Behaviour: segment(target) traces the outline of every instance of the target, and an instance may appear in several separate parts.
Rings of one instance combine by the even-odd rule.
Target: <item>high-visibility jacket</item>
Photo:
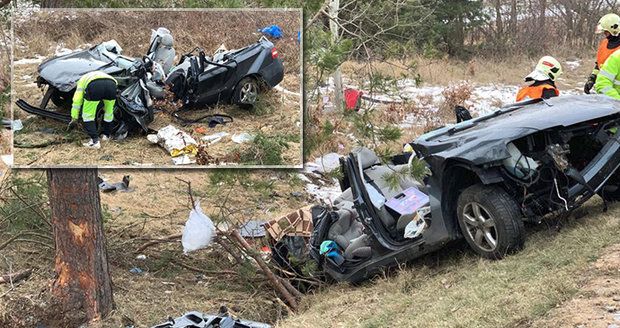
[[[87,87],[89,83],[95,80],[100,79],[109,79],[113,80],[117,85],[118,83],[113,77],[102,71],[95,71],[84,74],[78,81],[76,86],[76,90],[73,97],[72,104],[71,115],[72,119],[76,120],[79,118],[80,110],[83,104],[84,100],[84,94]]]
[[[616,50],[620,49],[620,42],[613,41],[610,45],[610,39],[606,38],[600,42],[597,54],[596,66],[592,73],[594,75],[598,75],[600,69],[604,64],[611,54],[613,54]]]
[[[600,94],[604,94],[613,98],[620,100],[620,51],[616,51],[608,58],[601,68],[596,80],[595,87],[596,91]]]
[[[516,101],[518,102],[530,99],[547,99],[552,97],[559,96],[560,92],[555,86],[547,82],[543,82],[542,84],[535,83],[531,85],[525,86],[521,89],[519,91],[516,97]]]

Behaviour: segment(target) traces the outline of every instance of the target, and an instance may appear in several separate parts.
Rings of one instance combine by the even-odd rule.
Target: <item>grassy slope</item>
[[[346,285],[332,287],[304,300],[305,311],[280,323],[280,327],[305,327],[312,326],[333,327],[502,327],[521,326],[542,315],[562,301],[567,300],[577,292],[581,282],[581,274],[592,260],[600,256],[603,248],[620,241],[618,234],[620,226],[620,206],[616,205],[608,213],[602,214],[600,201],[593,201],[588,206],[589,215],[577,220],[571,220],[558,232],[544,225],[529,228],[526,249],[520,253],[500,261],[489,261],[480,259],[467,250],[464,254],[459,247],[444,251],[413,262],[409,268],[392,277],[377,279],[357,288]]]

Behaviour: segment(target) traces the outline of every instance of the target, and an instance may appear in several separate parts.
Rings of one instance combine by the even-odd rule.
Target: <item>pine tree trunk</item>
[[[97,184],[97,169],[49,169],[47,173],[49,188],[49,198],[51,209],[51,220],[56,248],[55,261],[56,278],[52,286],[52,291],[64,313],[70,314],[73,318],[77,315],[85,321],[99,320],[107,315],[114,307],[111,283],[107,259],[107,253],[101,213],[100,199]]]

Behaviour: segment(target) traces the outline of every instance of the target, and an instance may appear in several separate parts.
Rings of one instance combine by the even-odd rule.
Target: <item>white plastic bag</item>
[[[195,202],[195,208],[190,213],[189,217],[185,225],[182,236],[182,242],[184,254],[193,251],[207,247],[211,242],[216,233],[214,224],[208,216],[203,213],[199,202]]]

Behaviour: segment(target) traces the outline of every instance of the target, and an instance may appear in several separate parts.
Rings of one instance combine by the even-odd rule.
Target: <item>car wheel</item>
[[[235,89],[235,94],[234,99],[236,104],[246,107],[251,107],[257,102],[260,91],[260,87],[257,80],[252,77],[245,77],[238,83]]]
[[[471,248],[477,253],[486,258],[493,259],[501,259],[507,254],[513,253],[522,249],[525,241],[525,232],[521,213],[517,204],[503,188],[496,186],[475,185],[464,190],[459,197],[457,208],[458,221],[461,231]]]
[[[59,109],[69,109],[71,108],[72,100],[72,94],[68,92],[62,92],[56,89],[55,88],[50,97],[50,99],[55,106]]]

